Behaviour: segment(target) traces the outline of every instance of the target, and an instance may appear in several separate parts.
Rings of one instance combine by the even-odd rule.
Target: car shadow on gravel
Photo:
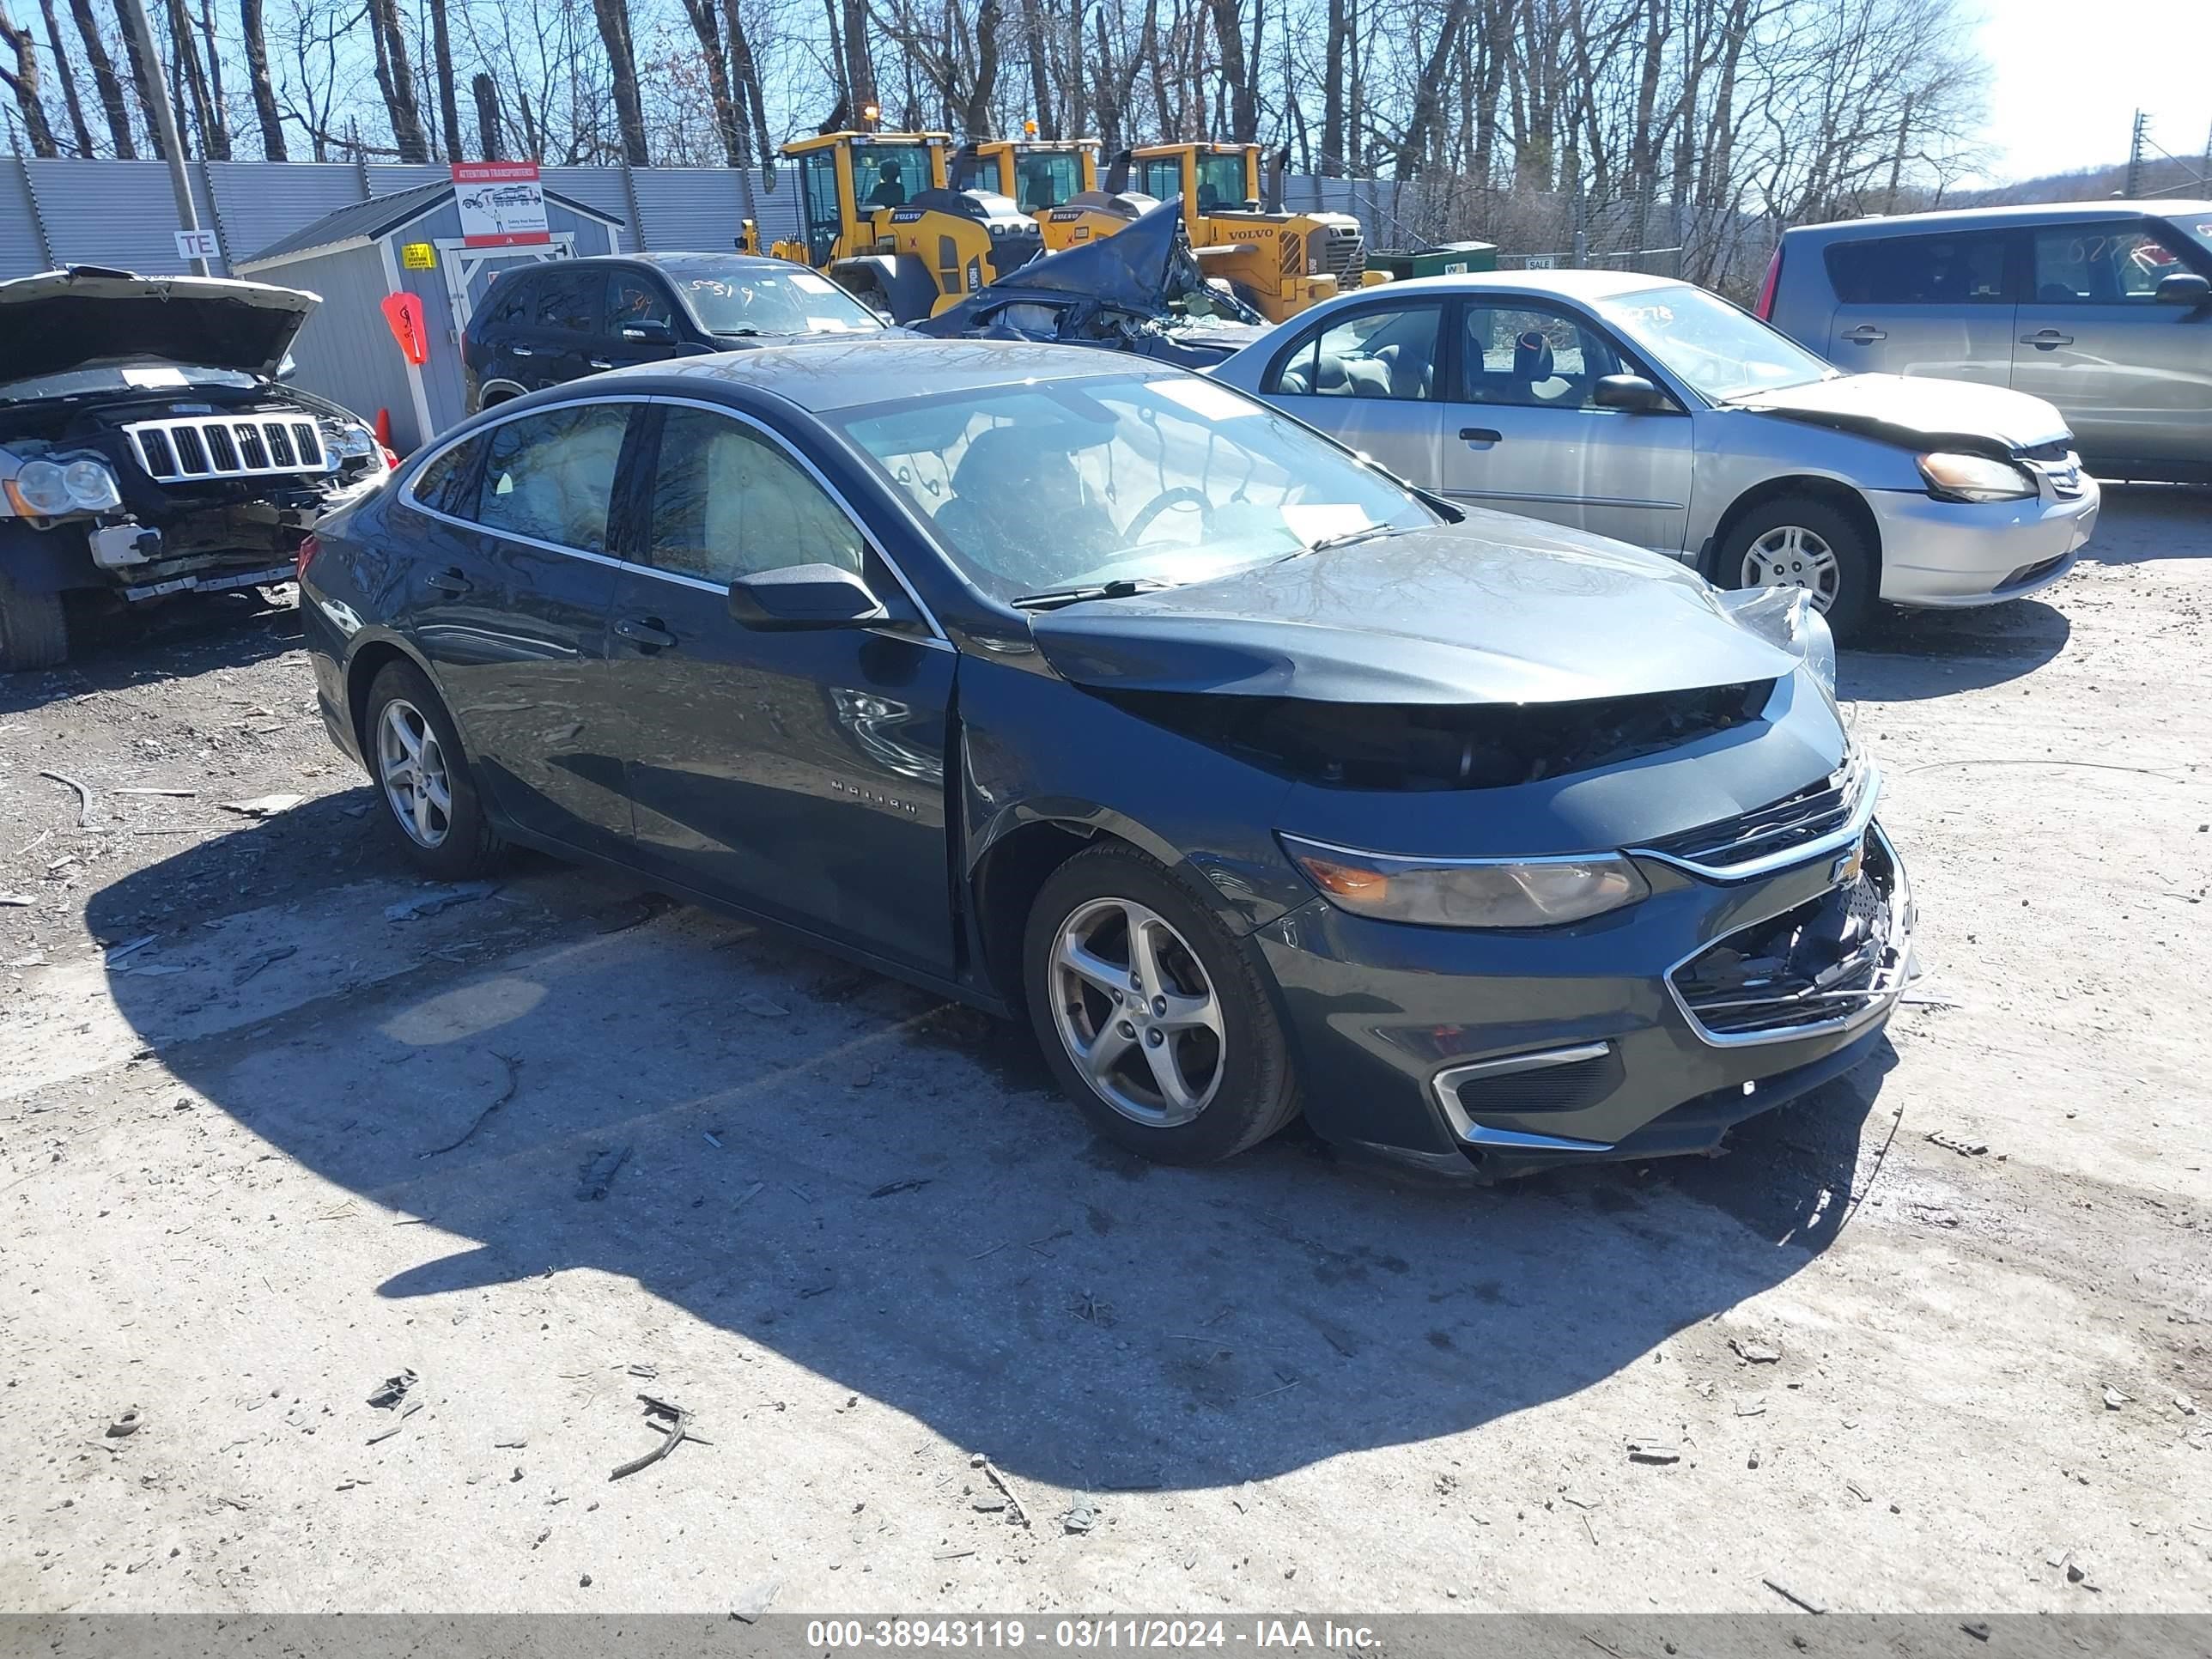
[[[518,1340],[553,1319],[580,1346],[606,1316],[605,1281],[568,1279],[577,1269],[623,1280],[744,1341],[721,1347],[688,1336],[661,1386],[708,1422],[730,1422],[757,1401],[730,1398],[744,1347],[762,1346],[992,1458],[1012,1476],[1089,1490],[1231,1486],[1372,1447],[1422,1443],[1578,1394],[1799,1272],[1835,1236],[1881,1073],[1877,1061],[1748,1128],[1736,1155],[1711,1163],[1568,1170],[1488,1190],[1376,1166],[1295,1131],[1227,1164],[1198,1171],[1154,1167],[1091,1139],[1029,1050],[1027,1032],[702,911],[653,907],[606,922],[563,871],[522,868],[501,896],[528,941],[485,959],[443,947],[470,913],[398,925],[337,886],[312,887],[299,905],[328,939],[271,974],[426,932],[416,965],[220,1036],[165,1043],[154,1005],[167,981],[111,970],[111,994],[167,1068],[280,1154],[414,1227],[370,1227],[356,1255],[325,1254],[301,1266],[321,1320],[379,1329],[379,1297],[434,1316],[516,1317]],[[284,834],[281,817],[181,854],[94,894],[89,921],[139,915],[247,855],[228,843]],[[1728,1366],[1724,1331],[1671,1343],[1673,1358]],[[525,1314],[482,1293],[528,1281]],[[664,1315],[623,1311],[625,1330],[665,1327]],[[605,1360],[653,1358],[615,1337]]]
[[[2071,626],[2063,612],[2039,599],[2027,599],[1995,605],[1957,610],[1888,610],[1858,645],[1838,653],[1838,693],[1844,700],[1911,701],[1985,689],[2029,676],[2060,653],[2070,638]]]
[[[183,678],[213,670],[241,667],[281,655],[298,644],[301,626],[291,589],[285,587],[277,599],[252,589],[179,597],[137,611],[105,605],[70,605],[69,623],[70,658],[59,669],[0,675],[0,714],[21,712],[66,697],[153,679]]]

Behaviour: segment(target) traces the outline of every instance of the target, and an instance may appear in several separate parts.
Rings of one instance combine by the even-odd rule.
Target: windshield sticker
[[[1371,526],[1376,521],[1357,503],[1309,502],[1283,504],[1279,509],[1285,526],[1308,546],[1331,538],[1357,533]]]
[[[1222,386],[1199,378],[1180,378],[1152,382],[1150,389],[1203,417],[1218,420],[1231,419],[1260,413],[1258,406]]]
[[[836,285],[812,272],[799,271],[790,274],[789,278],[793,285],[806,292],[822,295],[837,292]]]
[[[127,386],[137,389],[164,389],[185,387],[191,383],[179,368],[165,367],[127,367],[119,370]]]

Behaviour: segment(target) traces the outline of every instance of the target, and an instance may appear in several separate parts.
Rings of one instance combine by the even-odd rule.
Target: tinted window
[[[775,445],[735,421],[698,409],[670,408],[659,439],[647,558],[656,568],[722,585],[761,571],[811,563],[829,563],[860,574],[863,568],[866,545],[852,522],[806,471]]]
[[[2006,280],[2006,238],[2000,233],[1978,233],[1915,236],[1840,243],[1826,250],[1827,267],[1839,301],[1846,305],[2002,303],[2011,298]]]
[[[673,307],[664,289],[652,278],[618,270],[610,275],[607,283],[607,312],[610,332],[618,332],[626,325],[640,322],[668,325],[673,322]]]
[[[488,322],[502,325],[526,325],[534,320],[536,284],[525,278],[509,276],[501,279],[495,274],[486,318]]]
[[[1483,404],[1581,409],[1594,407],[1590,393],[1597,378],[1621,372],[1620,358],[1604,336],[1560,310],[1523,304],[1492,306],[1469,303],[1466,312],[1461,356],[1462,395],[1468,401]]]
[[[516,418],[485,433],[486,460],[473,517],[485,526],[574,549],[605,553],[614,481],[628,416],[628,405],[603,404],[553,409]]]
[[[2160,236],[2161,228],[2142,224],[2088,224],[2041,228],[2034,232],[2034,301],[2041,304],[2154,302],[2158,283],[2166,276],[2185,273],[2189,269]]]
[[[465,505],[461,494],[470,484],[477,459],[483,449],[483,439],[477,438],[457,445],[433,460],[418,473],[410,489],[413,497],[425,506],[450,514],[464,513]]]
[[[596,273],[568,272],[541,277],[535,287],[538,301],[536,321],[542,327],[596,334],[600,329],[602,284]]]
[[[1147,160],[1141,164],[1141,179],[1139,187],[1142,192],[1164,201],[1182,194],[1180,161],[1175,158]]]
[[[1299,343],[1279,368],[1273,391],[1282,393],[1404,400],[1425,399],[1434,396],[1434,366],[1441,313],[1435,305],[1397,310],[1361,311],[1351,318],[1326,325]]]

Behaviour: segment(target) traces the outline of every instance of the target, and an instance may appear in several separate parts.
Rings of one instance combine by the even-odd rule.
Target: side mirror
[[[2154,290],[2154,301],[2160,304],[2196,307],[2212,303],[2212,279],[2192,273],[2172,273],[2162,278]]]
[[[865,625],[889,619],[886,608],[860,577],[842,568],[824,563],[812,563],[761,572],[738,579],[729,588],[728,606],[731,616],[745,627],[765,630],[817,629]]]
[[[622,324],[619,331],[621,337],[628,341],[657,343],[668,343],[674,338],[673,325],[666,319],[641,319]]]
[[[1639,375],[1620,374],[1599,377],[1592,389],[1592,401],[1596,407],[1633,412],[1652,412],[1669,407],[1666,394],[1650,380]]]

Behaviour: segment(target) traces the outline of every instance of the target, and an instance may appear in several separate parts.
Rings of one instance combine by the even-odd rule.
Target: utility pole
[[[2124,197],[2133,200],[2139,193],[2143,155],[2147,136],[2148,115],[2139,108],[2135,113],[2131,133],[2130,149]]]
[[[200,229],[174,118],[143,0],[118,0],[118,9],[148,72],[140,86],[150,106],[149,112],[163,145],[182,230],[193,233]],[[191,261],[196,275],[204,277],[211,275],[206,259],[196,256]]]

